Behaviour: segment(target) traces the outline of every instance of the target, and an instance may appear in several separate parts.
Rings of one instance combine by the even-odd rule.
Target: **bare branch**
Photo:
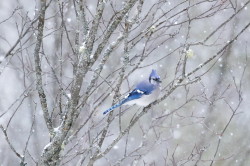
[[[49,113],[46,96],[44,91],[42,77],[41,60],[39,54],[42,41],[43,37],[43,32],[45,15],[46,5],[46,0],[41,0],[41,7],[39,16],[37,40],[34,52],[35,64],[36,76],[37,80],[37,89],[39,96],[43,112],[45,123],[46,121],[46,124],[51,136],[53,136],[53,132],[52,122]]]

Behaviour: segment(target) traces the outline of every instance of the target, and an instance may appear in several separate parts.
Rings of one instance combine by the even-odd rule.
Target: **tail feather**
[[[118,103],[114,105],[105,111],[103,112],[103,116],[104,115],[108,113],[116,108],[129,101],[131,100],[128,98],[126,98],[124,99]]]
[[[112,107],[103,112],[104,115],[108,113],[118,107],[122,105],[119,103],[112,106]]]

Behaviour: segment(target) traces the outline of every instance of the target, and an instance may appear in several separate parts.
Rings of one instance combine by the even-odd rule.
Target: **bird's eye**
[[[161,78],[152,78],[152,80],[154,80],[156,82],[161,82],[160,79]]]

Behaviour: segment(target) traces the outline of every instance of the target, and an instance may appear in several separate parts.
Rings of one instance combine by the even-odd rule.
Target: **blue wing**
[[[156,86],[152,84],[147,81],[145,81],[140,83],[135,87],[137,88],[134,88],[144,92],[144,95],[148,95],[152,93],[152,92],[156,87]]]
[[[156,87],[155,85],[151,84],[148,82],[144,81],[144,82],[139,83],[133,91],[128,94],[125,98],[118,103],[114,105],[110,108],[103,112],[103,114],[106,114],[111,111],[125,103],[130,101],[133,100],[141,98],[144,95],[148,95],[152,93],[152,92]]]
[[[146,92],[136,89],[133,90],[133,91],[128,94],[125,98],[118,103],[114,105],[110,108],[103,112],[103,114],[106,114],[111,111],[125,103],[132,100],[141,98],[145,93]]]

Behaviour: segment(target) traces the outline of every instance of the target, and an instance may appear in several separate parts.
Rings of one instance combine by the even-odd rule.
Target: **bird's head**
[[[152,84],[157,84],[161,83],[160,77],[157,73],[156,70],[153,69],[149,77],[149,82]]]

